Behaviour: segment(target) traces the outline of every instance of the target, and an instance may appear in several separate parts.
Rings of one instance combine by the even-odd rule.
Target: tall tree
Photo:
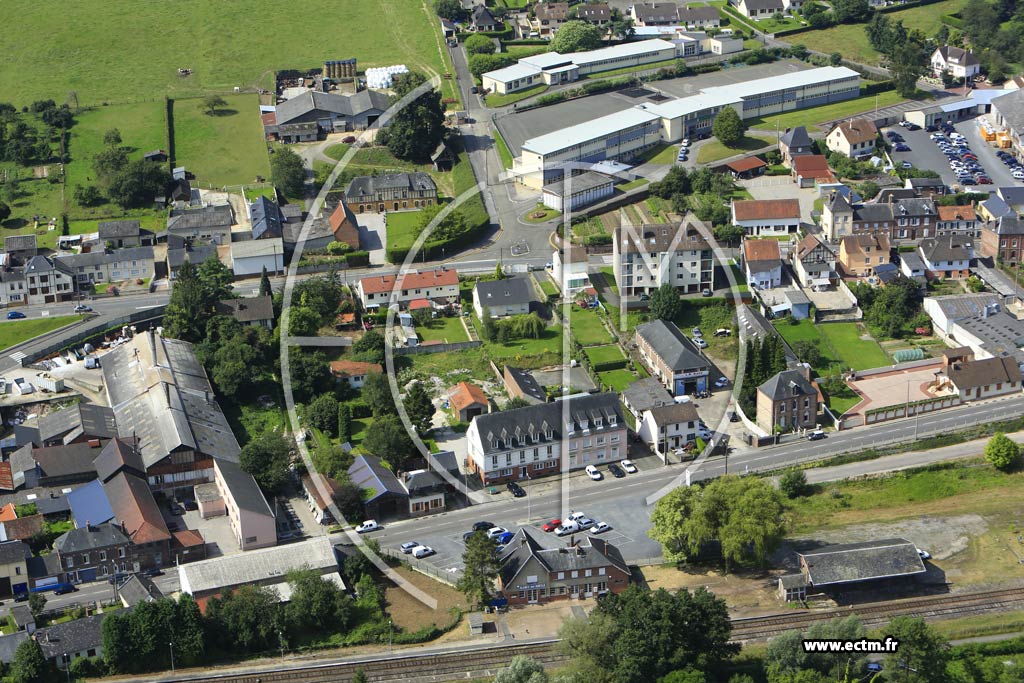
[[[602,30],[598,27],[579,20],[571,20],[563,24],[550,42],[550,50],[564,54],[569,53],[597,49],[602,45]]]
[[[182,592],[175,602],[175,610],[174,645],[176,662],[186,666],[199,664],[205,651],[205,641],[203,629],[203,617],[198,605],[190,594]]]
[[[427,161],[445,135],[445,114],[440,92],[435,89],[431,89],[404,106],[394,114],[389,125],[378,134],[378,142],[386,145],[394,156],[400,159],[412,161]],[[428,80],[421,74],[413,72],[396,78],[394,85],[396,103]]]
[[[117,147],[121,145],[122,139],[120,131],[116,128],[112,128],[105,132],[103,136],[103,143],[108,147]]]
[[[725,106],[715,117],[712,126],[712,133],[721,143],[727,147],[734,147],[740,143],[744,136],[745,132],[745,126],[739,115],[733,107],[729,106]]]
[[[833,13],[837,23],[858,23],[866,21],[870,16],[872,11],[867,0],[835,0],[833,3]]]
[[[270,589],[262,586],[244,585],[235,590],[230,591],[222,597],[211,599],[207,607],[207,632],[214,638],[226,646],[245,652],[255,652],[265,650],[276,641],[276,633],[279,622],[278,617],[279,597]]]
[[[889,55],[889,67],[897,93],[902,97],[912,97],[917,91],[917,81],[926,73],[928,64],[928,54],[927,49],[923,43],[913,38],[909,38],[895,47]]]
[[[351,441],[352,435],[352,416],[350,407],[347,404],[343,403],[339,405],[337,418],[338,422],[337,430],[339,441],[343,444]]]
[[[198,276],[195,266],[187,258],[179,270],[166,310],[164,321],[167,336],[191,342],[197,342],[201,340],[206,327],[206,321],[208,317],[206,291]]]
[[[519,655],[512,658],[507,668],[500,670],[494,679],[494,683],[548,683],[549,678],[542,664],[526,656]]]
[[[287,579],[292,589],[292,595],[288,606],[289,620],[297,631],[303,631],[309,629],[320,632],[346,629],[352,617],[351,602],[347,595],[334,583],[328,581],[318,573],[308,569],[300,569],[289,572]]]
[[[271,495],[283,489],[287,483],[289,474],[289,458],[290,444],[283,436],[269,430],[262,433],[255,439],[246,444],[241,450],[239,464],[243,470],[253,475],[259,485]]]
[[[379,417],[384,415],[396,413],[395,398],[392,394],[389,376],[383,373],[369,373],[366,378],[362,390],[362,394],[374,417]]]
[[[262,269],[259,291],[260,296],[270,296],[273,292],[267,269],[265,264]]]
[[[441,17],[449,20],[453,22],[462,22],[467,20],[470,16],[469,11],[463,8],[459,0],[437,0],[435,3],[435,12]]]
[[[301,158],[293,151],[286,147],[276,149],[271,156],[270,162],[271,170],[271,177],[274,184],[288,199],[302,199],[305,194],[306,170]]]
[[[650,304],[650,312],[655,318],[671,322],[678,318],[682,311],[682,304],[677,291],[670,283],[664,283],[651,295]]]
[[[215,94],[211,94],[204,98],[203,103],[205,111],[209,115],[215,115],[218,110],[228,106],[228,102],[222,97]]]
[[[211,307],[219,300],[236,298],[233,288],[234,278],[233,272],[217,258],[208,258],[197,267],[197,275],[202,283],[208,307]]]
[[[385,348],[386,342],[383,334],[376,329],[371,329],[352,345],[352,353],[361,360],[368,362],[383,363],[385,356]]]
[[[138,207],[152,205],[154,197],[163,198],[171,182],[171,177],[165,166],[143,159],[137,159],[126,163],[109,181],[107,192],[111,199],[123,208]],[[114,151],[110,148],[107,152]]]
[[[322,351],[312,351],[297,349],[290,354],[290,385],[296,400],[303,403],[308,401],[317,394],[330,390],[334,382],[329,369],[327,358]]]
[[[463,557],[464,572],[455,586],[465,595],[467,600],[474,605],[481,606],[485,604],[490,600],[500,566],[496,554],[496,541],[490,538],[484,533],[479,531],[472,534],[467,541]]]
[[[423,383],[417,380],[410,388],[403,402],[406,412],[420,436],[424,435],[432,428],[432,420],[435,410],[430,398]]]
[[[34,638],[27,638],[16,648],[10,671],[10,679],[12,683],[55,683],[60,680],[54,664],[45,657],[39,644]]]
[[[393,414],[389,414],[378,417],[374,420],[372,429],[368,432],[362,443],[363,449],[370,453],[379,457],[388,462],[396,473],[404,471],[409,460],[418,453],[404,425],[399,417]]]
[[[896,653],[888,655],[887,668],[895,672],[899,672],[898,680],[902,683],[940,683],[947,680],[946,666],[949,658],[948,642],[922,619],[905,616],[896,616],[883,630],[884,635],[894,637],[899,643],[899,648]]]
[[[322,394],[313,400],[306,409],[306,417],[309,424],[330,436],[335,435],[339,405],[337,399],[331,394]]]
[[[987,443],[985,449],[985,456],[987,461],[996,468],[1002,471],[1012,471],[1020,462],[1020,448],[1018,444],[1001,432],[997,432]]]

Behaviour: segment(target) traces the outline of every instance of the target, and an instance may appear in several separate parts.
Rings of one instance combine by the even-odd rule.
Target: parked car
[[[916,549],[916,551],[922,560],[928,560],[932,558],[929,552],[921,549]]]
[[[29,593],[25,592],[19,592],[14,595],[14,602],[23,602],[28,601],[29,597]]]
[[[165,573],[159,568],[151,568],[144,571],[143,575],[147,577],[158,577],[163,575]]]
[[[694,337],[702,337],[703,335],[701,330],[699,327],[696,327],[692,328],[691,332]]]
[[[600,480],[604,477],[599,470],[593,465],[587,465],[585,469],[587,474],[592,480],[596,481]]]
[[[490,529],[495,526],[494,524],[486,521],[479,521],[474,523],[472,527],[473,531],[486,531]]]
[[[79,304],[74,307],[73,311],[77,313],[84,312],[90,312],[94,310],[91,307],[83,304]]]
[[[508,530],[502,527],[496,526],[487,530],[486,535],[487,533],[488,538],[494,539],[497,538],[503,534],[508,532]]]
[[[626,472],[631,473],[635,473],[638,471],[636,467],[633,462],[627,459],[621,461],[620,465]]]
[[[694,337],[693,342],[696,347],[700,349],[708,348],[708,343],[701,337]]]
[[[355,531],[360,534],[366,533],[378,530],[382,528],[375,520],[366,520],[355,527]]]
[[[740,421],[739,415],[734,411],[730,411],[729,414],[729,420],[731,423],[735,423]]]
[[[403,554],[410,554],[413,550],[421,545],[418,541],[412,541],[401,544],[400,548]]]
[[[616,464],[613,463],[608,466],[608,471],[616,478],[621,478],[625,477],[625,472]]]
[[[347,144],[352,144],[356,142],[356,137],[351,135],[347,136],[346,136],[342,139],[342,143]]]
[[[511,532],[505,532],[497,537],[496,539],[499,545],[503,546],[509,543],[514,538],[515,534]]]
[[[579,532],[581,527],[575,522],[571,521],[567,521],[555,529],[555,534],[559,537]]]
[[[11,311],[7,313],[7,319],[10,320],[18,319],[22,319],[26,318],[26,315],[18,311]]]
[[[561,520],[556,518],[548,521],[543,524],[541,528],[545,532],[550,532],[556,530],[561,524]]]
[[[521,486],[514,482],[508,482],[506,485],[508,491],[511,492],[514,497],[523,497],[527,495],[525,491]]]
[[[193,499],[187,499],[182,502],[182,505],[186,511],[193,511],[198,510],[198,506],[197,502]]]
[[[647,301],[651,298],[650,297],[649,295],[645,293],[641,293],[639,296],[639,300],[642,301]]]
[[[719,388],[722,388],[728,386],[729,382],[728,378],[724,377],[720,377],[715,381],[714,385]]]
[[[576,522],[580,530],[586,530],[594,526],[595,521],[587,517],[583,517]]]
[[[869,662],[866,666],[866,670],[870,673],[877,673],[882,671],[883,667],[882,663],[878,662]]]
[[[590,530],[590,534],[600,534],[609,531],[612,527],[604,522],[596,522]]]
[[[567,518],[568,521],[577,521],[586,517],[587,516],[584,512],[575,511],[570,513]]]
[[[53,592],[57,595],[62,595],[77,592],[78,588],[73,585],[69,583],[56,584],[57,585]]]
[[[895,145],[894,150],[898,152],[910,152],[911,148],[907,144],[903,143],[899,143]]]
[[[724,337],[731,336],[732,332],[730,328],[719,328],[715,330],[714,335],[716,337]]]
[[[413,549],[411,554],[416,558],[423,558],[435,554],[435,551],[431,547],[422,545]]]
[[[907,161],[903,161],[901,164],[901,168],[908,169],[913,168],[913,164],[911,162]]]
[[[826,438],[825,432],[820,429],[815,429],[809,433],[807,437],[809,441],[813,441],[820,440]]]
[[[474,94],[478,94],[479,92],[479,87],[474,85],[474,86],[471,87],[471,93]]]

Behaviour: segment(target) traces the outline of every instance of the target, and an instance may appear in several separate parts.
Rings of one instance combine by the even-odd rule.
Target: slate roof
[[[692,368],[707,368],[711,365],[699,352],[690,339],[686,338],[675,324],[661,320],[656,320],[637,326],[636,335],[646,341],[657,355],[674,371],[680,371]]]
[[[787,399],[796,396],[817,396],[817,388],[802,373],[796,370],[784,370],[770,378],[758,387],[758,392],[764,394],[773,401]]]
[[[481,5],[474,8],[471,19],[473,26],[480,27],[496,25],[497,22],[492,13],[484,6]]]
[[[648,409],[656,425],[661,426],[680,423],[695,422],[699,420],[699,416],[693,402],[680,403],[672,402],[672,403]]]
[[[261,195],[249,207],[250,211],[251,231],[253,240],[268,238],[281,238],[283,234],[282,226],[284,219],[277,203]]]
[[[481,306],[498,305],[502,306],[523,304],[532,302],[535,298],[532,286],[526,277],[511,277],[500,280],[478,281],[475,287]]]
[[[678,226],[670,224],[645,224],[628,230],[616,228],[614,237],[619,243],[621,253],[635,253],[648,254],[652,252],[659,253],[668,251],[679,232]],[[702,250],[711,248],[706,239],[693,224],[687,223],[684,234],[679,239],[674,248],[675,252],[687,250]]]
[[[568,2],[540,2],[535,5],[535,15],[537,19],[543,21],[545,20],[564,21],[568,18],[569,6]]]
[[[307,242],[318,240],[332,235],[333,230],[328,219],[320,218],[316,218],[312,220],[309,231],[306,236]],[[286,223],[284,227],[284,242],[287,244],[294,244],[298,242],[304,228],[304,222],[296,220]]]
[[[232,242],[229,247],[232,259],[236,262],[241,259],[248,258],[252,258],[271,257],[276,259],[279,255],[283,255],[284,251],[283,240],[279,237],[267,237],[263,239],[255,239],[236,242]]]
[[[577,571],[612,566],[629,575],[628,567],[621,554],[616,547],[605,541],[586,534],[573,548],[564,547],[545,548],[534,535],[538,533],[530,527],[521,527],[506,547],[510,549],[502,555],[500,573],[502,585],[509,586],[527,565],[530,559],[534,559],[550,573]]]
[[[137,246],[114,249],[109,251],[99,250],[81,254],[58,255],[56,259],[58,263],[64,264],[70,268],[89,267],[106,264],[121,263],[134,260],[143,261],[154,261],[154,251],[152,246]]]
[[[229,229],[233,221],[233,215],[230,205],[213,205],[201,208],[179,209],[172,210],[166,226],[167,230],[189,230],[209,228]]]
[[[275,113],[277,125],[283,125],[312,112],[322,112],[352,118],[373,111],[384,112],[390,105],[389,97],[384,93],[367,89],[351,95],[319,92],[311,90],[276,105]]]
[[[954,64],[967,67],[980,64],[972,52],[958,47],[950,46],[940,46],[937,51],[941,56],[944,62],[948,64]]]
[[[67,554],[125,545],[129,544],[129,538],[114,524],[102,523],[104,524],[93,524],[88,527],[75,528],[64,533],[57,537],[54,542],[54,549],[60,553]]]
[[[27,631],[22,630],[6,635],[0,636],[0,660],[6,664],[13,662],[15,653],[19,645],[30,637]]]
[[[601,22],[610,20],[611,16],[610,6],[606,3],[598,3],[594,4],[586,4],[580,5],[577,11],[577,17],[582,20],[590,22]]]
[[[647,377],[632,383],[622,391],[622,398],[632,409],[641,413],[646,410],[671,403],[673,399],[657,377]]]
[[[198,265],[211,258],[218,258],[218,254],[216,245],[197,245],[189,247],[173,249],[168,248],[166,255],[168,266],[173,270],[180,268],[187,259],[192,265]]]
[[[784,8],[783,0],[745,0],[744,3],[748,11],[751,10],[774,9],[781,12]]]
[[[1024,234],[1024,221],[1015,215],[1009,215],[1000,217],[994,230],[997,235],[1019,235]]]
[[[63,442],[67,443],[83,435],[99,438],[111,438],[117,435],[117,427],[113,410],[108,407],[90,403],[78,403],[49,413],[39,418],[38,425],[40,438],[44,443],[61,436]]]
[[[162,593],[150,579],[140,574],[133,574],[116,590],[123,603],[130,607],[143,602],[151,602],[159,599],[163,597]]]
[[[101,241],[109,239],[114,239],[139,236],[141,231],[140,222],[135,220],[120,220],[118,221],[108,221],[98,223],[98,236]]]
[[[813,146],[813,141],[804,126],[797,126],[788,130],[781,136],[780,141],[790,148],[798,148]]]
[[[20,540],[11,540],[13,541],[0,542],[0,567],[25,560],[33,555],[28,545]]]
[[[225,459],[217,458],[214,463],[225,485],[239,509],[266,516],[274,517],[273,512],[253,476],[244,470],[235,462]]]
[[[504,366],[503,373],[509,376],[505,381],[511,381],[521,393],[525,395],[524,398],[530,399],[531,398],[539,402],[547,402],[547,396],[545,391],[536,380],[528,371],[510,366]]]
[[[33,449],[33,457],[45,477],[50,478],[71,477],[84,475],[88,477],[95,472],[93,461],[99,455],[101,448],[106,442],[102,442],[98,445],[91,445],[88,441],[74,444],[40,448]]]
[[[432,191],[436,193],[436,185],[429,174],[422,172],[412,172],[373,176],[361,176],[352,179],[345,193],[349,201],[366,201],[376,197],[379,192],[387,190]]]
[[[241,449],[223,413],[216,401],[212,387],[190,343],[163,337],[152,332],[144,332],[105,355],[102,367],[108,397],[117,418],[119,432],[122,437],[136,436],[147,469],[176,450],[193,450],[222,459],[237,460]]]
[[[934,266],[937,262],[946,261],[970,260],[973,246],[973,239],[958,235],[922,239],[920,245],[921,254]]]
[[[405,486],[411,497],[414,496],[443,491],[445,486],[441,479],[433,472],[429,470],[422,469],[407,473],[405,480]]]
[[[388,494],[403,497],[407,497],[407,492],[393,472],[384,466],[379,457],[367,455],[358,455],[348,470],[349,477],[352,482],[361,488],[371,490],[373,495],[365,502],[369,502]]]
[[[637,3],[633,8],[634,14],[638,22],[643,23],[660,22],[678,22],[678,11],[675,3],[659,3],[643,4]]]
[[[101,613],[92,616],[56,624],[37,631],[36,639],[39,643],[45,657],[49,659],[61,656],[65,653],[73,653],[102,648],[102,622],[107,613]]]
[[[715,7],[711,6],[694,6],[692,7],[677,7],[678,18],[680,23],[693,24],[703,21],[713,21],[720,18],[719,10]]]
[[[962,362],[957,362],[949,366],[946,372],[947,376],[959,390],[965,390],[992,385],[999,383],[1021,383],[1021,372],[1017,361],[1011,357],[1005,356]]]
[[[926,569],[913,543],[901,538],[828,546],[799,555],[806,566],[807,577],[812,585],[821,586],[924,573]]]
[[[103,489],[106,494],[115,518],[122,526],[129,538],[137,545],[156,542],[169,541],[171,536],[158,505],[145,479],[122,471],[103,484]]]
[[[37,237],[33,234],[30,235],[15,235],[4,237],[4,252],[32,250],[37,249]]]
[[[217,313],[231,316],[239,322],[248,322],[268,320],[273,321],[274,317],[273,304],[273,298],[269,295],[252,297],[221,300],[214,305]]]

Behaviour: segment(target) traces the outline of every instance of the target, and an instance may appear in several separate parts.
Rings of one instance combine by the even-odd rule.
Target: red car
[[[557,519],[552,519],[541,526],[544,532],[549,532],[553,531],[561,525],[561,520]]]

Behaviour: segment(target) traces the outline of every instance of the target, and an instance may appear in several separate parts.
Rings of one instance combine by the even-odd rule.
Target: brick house
[[[810,368],[806,365],[798,369],[785,370],[778,373],[757,388],[756,411],[757,425],[772,434],[777,428],[783,432],[800,429],[814,429],[817,423],[817,416],[823,403],[817,384],[810,379]]]
[[[1024,249],[1024,222],[1016,214],[1001,217],[984,225],[981,231],[981,256],[993,258],[1007,265],[1017,265],[1021,260],[1021,254]]]
[[[700,352],[690,339],[686,338],[674,323],[656,320],[637,326],[634,340],[645,364],[673,395],[680,395],[707,390],[710,363]]]

